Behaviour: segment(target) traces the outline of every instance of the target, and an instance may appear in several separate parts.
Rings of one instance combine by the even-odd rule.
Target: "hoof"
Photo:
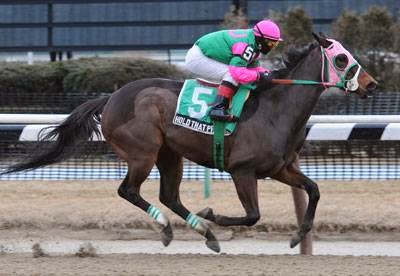
[[[168,221],[168,225],[162,229],[161,234],[161,236],[162,242],[164,246],[168,246],[172,240],[173,239],[173,235],[172,228],[169,222]]]
[[[213,213],[213,210],[211,208],[207,207],[197,213],[198,216],[207,220],[213,221],[213,222],[215,221],[215,217]]]
[[[304,235],[300,235],[299,233],[295,233],[292,238],[290,242],[290,248],[294,248],[296,246],[304,239]]]
[[[215,252],[219,253],[220,252],[220,248],[218,240],[216,238],[210,229],[207,229],[205,236],[207,240],[206,241],[206,246]]]
[[[207,240],[206,242],[206,246],[210,249],[217,253],[221,252],[220,251],[220,249],[219,242],[216,240]]]

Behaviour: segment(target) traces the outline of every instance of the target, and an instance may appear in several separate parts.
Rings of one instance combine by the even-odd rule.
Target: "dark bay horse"
[[[88,101],[75,109],[67,119],[42,139],[47,140],[55,137],[56,141],[46,150],[38,151],[27,161],[11,166],[7,172],[13,172],[45,166],[68,158],[76,145],[93,137],[94,133],[99,134],[97,123],[101,122],[102,133],[119,157],[127,162],[128,172],[118,190],[118,194],[153,217],[161,227],[162,242],[167,246],[173,238],[172,229],[168,219],[158,208],[147,201],[140,194],[140,188],[155,164],[161,175],[159,198],[161,202],[182,218],[194,229],[206,238],[206,245],[213,250],[219,252],[219,243],[208,225],[199,216],[222,226],[241,225],[253,226],[260,218],[257,190],[257,179],[272,178],[296,188],[304,189],[310,198],[303,221],[291,240],[290,247],[296,246],[312,228],[315,212],[320,195],[317,184],[301,172],[297,164],[298,155],[305,139],[306,124],[321,94],[326,88],[321,85],[310,86],[300,85],[287,86],[259,83],[246,103],[236,131],[225,139],[225,170],[231,174],[240,200],[245,210],[246,216],[230,217],[214,213],[211,208],[206,208],[196,215],[190,212],[180,200],[179,193],[183,167],[182,158],[184,157],[206,167],[213,168],[212,153],[212,137],[176,126],[172,123],[179,92],[182,87],[182,82],[163,79],[145,79],[130,83],[115,92],[110,96]],[[337,66],[340,69],[346,61],[354,60],[347,51],[339,54],[336,61],[328,57],[324,56],[323,52],[333,47],[344,49],[339,43],[314,34],[317,42],[303,51],[289,52],[285,69],[278,71],[281,77],[288,79],[306,79],[320,82],[323,78],[322,67],[328,68],[334,62],[339,62]],[[376,81],[356,63],[350,69],[336,72],[342,78],[352,82],[353,92],[364,98],[376,88]]]

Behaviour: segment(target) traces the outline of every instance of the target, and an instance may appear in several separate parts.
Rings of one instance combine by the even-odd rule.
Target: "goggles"
[[[265,42],[267,46],[271,49],[272,49],[276,48],[279,44],[279,42],[280,41],[276,40],[265,39]]]

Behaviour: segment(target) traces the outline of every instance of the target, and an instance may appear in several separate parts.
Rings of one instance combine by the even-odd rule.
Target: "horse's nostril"
[[[371,92],[375,90],[377,87],[376,83],[372,82],[371,82],[367,85],[366,89]]]

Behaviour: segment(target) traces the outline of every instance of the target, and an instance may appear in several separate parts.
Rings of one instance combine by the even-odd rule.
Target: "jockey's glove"
[[[260,82],[267,83],[271,82],[274,77],[274,74],[271,72],[259,72],[258,75],[259,73],[259,77],[258,79]]]

